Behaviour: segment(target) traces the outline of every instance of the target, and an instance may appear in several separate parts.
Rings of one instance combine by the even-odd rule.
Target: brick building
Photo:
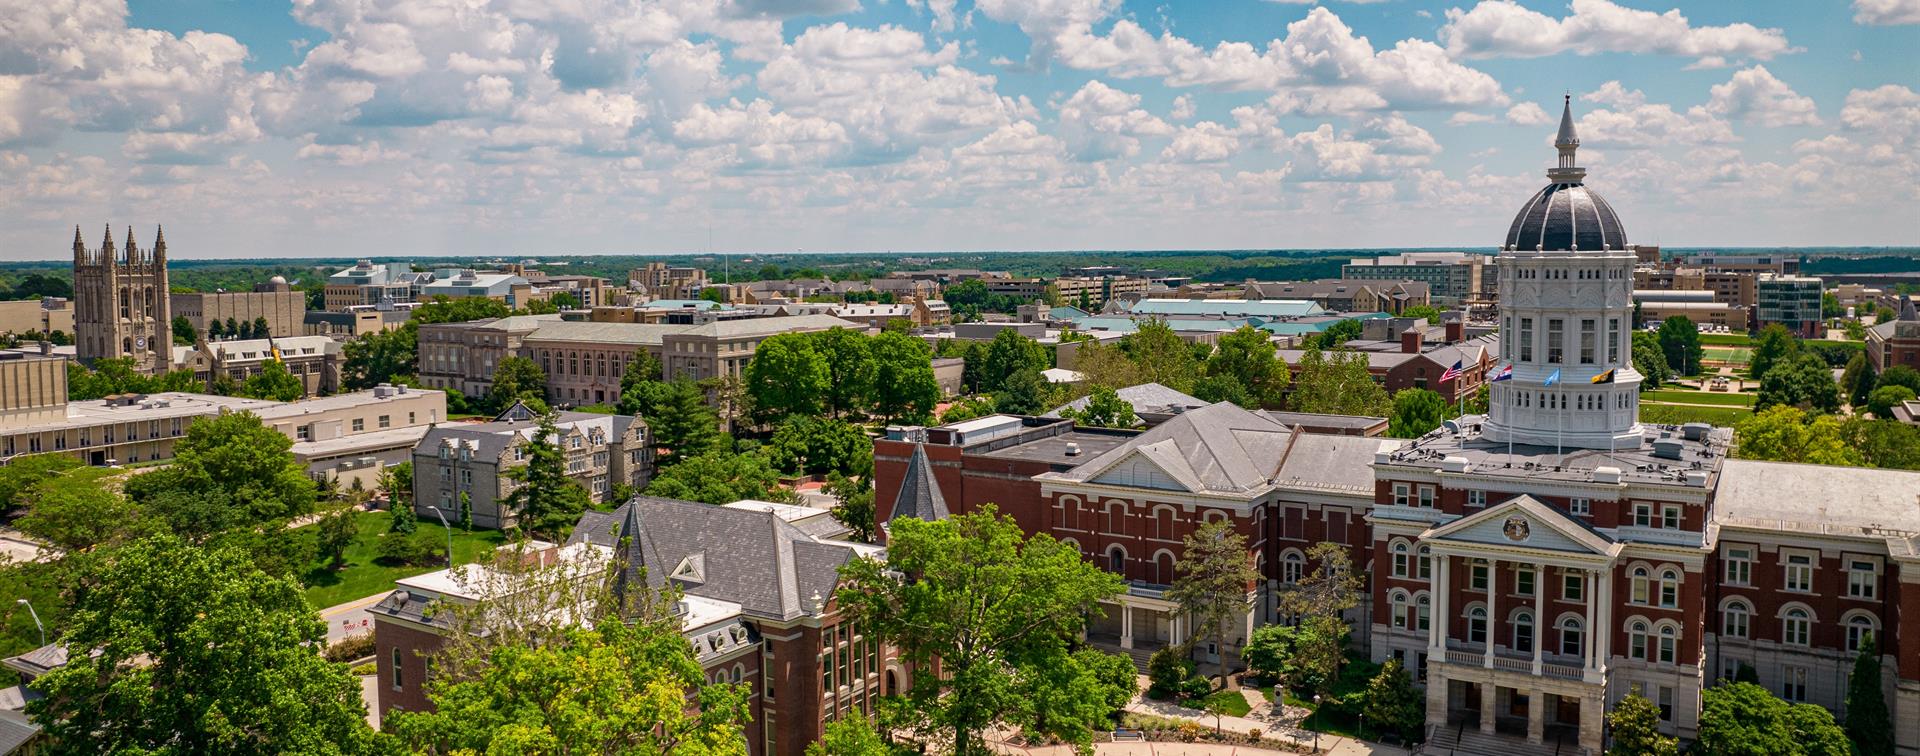
[[[1876,375],[1894,366],[1906,366],[1920,371],[1920,311],[1916,311],[1912,298],[1902,296],[1901,309],[1896,319],[1877,324],[1867,329],[1866,344],[1866,353]]]

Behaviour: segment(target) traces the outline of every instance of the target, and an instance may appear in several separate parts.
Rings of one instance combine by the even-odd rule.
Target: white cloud
[[[875,71],[952,64],[958,57],[958,45],[950,42],[938,51],[926,51],[924,38],[917,32],[888,25],[873,29],[853,28],[844,23],[836,23],[829,26],[818,26],[807,29],[791,44],[795,55],[813,64],[856,70]]]
[[[1920,24],[1920,0],[1853,0],[1852,6],[1854,11],[1853,20],[1857,23],[1871,25],[1899,25]]]
[[[1541,106],[1533,102],[1520,102],[1509,108],[1505,115],[1506,119],[1512,124],[1524,126],[1544,126],[1554,123],[1553,119]]]
[[[1581,96],[1582,100],[1599,103],[1606,107],[1577,116],[1577,129],[1583,146],[1643,149],[1728,143],[1738,141],[1729,124],[1703,106],[1695,106],[1678,113],[1670,105],[1648,103],[1642,91],[1625,89],[1618,81],[1609,81],[1593,92]]]
[[[1727,83],[1712,86],[1708,109],[1714,113],[1771,127],[1797,125],[1808,126],[1820,124],[1815,104],[1811,98],[1801,96],[1785,83],[1774,77],[1764,66],[1757,65],[1751,68],[1736,72]]]
[[[1623,7],[1607,0],[1571,0],[1571,15],[1558,19],[1523,7],[1510,0],[1483,0],[1468,10],[1451,8],[1438,36],[1449,52],[1464,57],[1538,57],[1568,52],[1584,55],[1613,52],[1661,54],[1714,60],[1722,66],[1729,57],[1765,60],[1792,51],[1782,30],[1760,28],[1744,23],[1698,28],[1676,9],[1661,13]]]
[[[1863,132],[1880,142],[1904,144],[1909,141],[1920,142],[1920,93],[1901,85],[1884,85],[1870,90],[1853,89],[1848,93],[1840,117],[1843,124],[1849,129]]]
[[[934,18],[932,29],[939,32],[949,32],[954,30],[956,26],[956,17],[955,10],[958,0],[907,0],[907,5],[916,10],[924,10],[932,14]]]
[[[1169,118],[1182,121],[1190,119],[1196,114],[1196,108],[1192,96],[1183,94],[1174,99],[1172,108],[1169,114]]]
[[[1225,161],[1240,150],[1240,139],[1226,127],[1212,121],[1202,121],[1191,126],[1181,128],[1161,154],[1162,159],[1175,162],[1190,163],[1204,163]]]
[[[1140,107],[1141,96],[1114,89],[1095,79],[1087,83],[1059,107],[1059,117],[1062,136],[1073,153],[1082,159],[1102,159],[1137,155],[1140,148],[1140,137],[1172,135],[1174,128]]]
[[[1463,111],[1452,114],[1447,120],[1447,124],[1451,126],[1464,126],[1478,124],[1489,123],[1493,121],[1495,117],[1485,114]]]

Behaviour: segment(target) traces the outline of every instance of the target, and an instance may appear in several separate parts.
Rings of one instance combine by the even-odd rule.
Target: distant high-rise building
[[[130,226],[122,253],[114,248],[110,225],[99,250],[87,250],[77,226],[73,243],[74,315],[78,358],[87,365],[101,358],[131,357],[140,373],[159,374],[171,369],[170,309],[165,240],[158,226],[152,249],[139,250]]]

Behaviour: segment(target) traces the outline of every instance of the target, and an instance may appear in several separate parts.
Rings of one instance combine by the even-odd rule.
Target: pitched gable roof
[[[1233,494],[1253,493],[1271,485],[1295,432],[1285,426],[1232,404],[1223,402],[1184,412],[1067,472],[1056,474],[1057,479],[1091,482],[1136,456],[1149,461],[1190,491]]]
[[[1429,529],[1419,537],[1424,542],[1447,542],[1492,547],[1539,549],[1574,554],[1586,554],[1611,558],[1619,554],[1622,544],[1594,529],[1585,523],[1529,495],[1521,495],[1481,511]]]

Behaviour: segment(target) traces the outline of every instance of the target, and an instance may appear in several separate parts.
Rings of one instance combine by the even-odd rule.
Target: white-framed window
[[[1673,721],[1674,703],[1674,688],[1667,686],[1657,686],[1657,698],[1656,702],[1659,710],[1661,721],[1668,722]]]
[[[1784,589],[1788,591],[1801,592],[1811,592],[1814,566],[1814,558],[1807,554],[1787,554],[1785,561],[1784,569],[1785,573]]]
[[[1877,592],[1878,573],[1876,564],[1870,560],[1849,560],[1847,596],[1854,598],[1874,600]]]
[[[1682,508],[1674,505],[1669,505],[1662,508],[1662,519],[1660,527],[1664,529],[1680,529],[1682,520]]]
[[[1650,604],[1650,578],[1649,571],[1644,567],[1634,567],[1630,574],[1630,603],[1642,605]]]
[[[1750,637],[1751,608],[1743,601],[1737,600],[1728,603],[1722,610],[1721,634],[1726,637],[1746,639]]]
[[[390,654],[391,686],[393,690],[402,690],[404,686],[403,653],[401,648],[397,646],[392,649]]]
[[[1752,547],[1742,546],[1736,547],[1730,546],[1724,549],[1723,566],[1723,581],[1729,585],[1750,586],[1754,554]]]
[[[1489,583],[1488,565],[1481,561],[1477,561],[1471,565],[1469,586],[1471,590],[1482,591],[1487,590]]]
[[[1807,700],[1808,678],[1808,670],[1804,667],[1788,665],[1782,667],[1782,699],[1795,703],[1802,703]]]
[[[1574,572],[1563,573],[1562,600],[1577,602],[1584,600],[1584,573]]]
[[[1628,629],[1629,647],[1628,657],[1644,661],[1649,660],[1649,651],[1650,637],[1649,628],[1646,622],[1641,620],[1634,620],[1629,623]]]
[[[1569,499],[1569,510],[1572,514],[1584,516],[1589,515],[1591,511],[1591,506],[1590,499],[1585,497],[1574,497]]]
[[[1514,615],[1512,622],[1511,641],[1513,650],[1525,653],[1531,653],[1534,649],[1535,633],[1534,618],[1530,611],[1522,610]]]
[[[1567,616],[1562,619],[1559,625],[1560,639],[1560,653],[1567,656],[1581,656],[1584,652],[1584,631],[1583,622],[1579,617]]]
[[[1468,628],[1468,643],[1483,644],[1487,642],[1487,617],[1485,608],[1477,605],[1469,608],[1466,613]]]
[[[1405,541],[1395,541],[1391,547],[1392,576],[1399,578],[1409,577],[1410,573],[1412,556],[1410,547]]]
[[[1423,592],[1415,596],[1415,629],[1422,632],[1430,630],[1431,614],[1431,599],[1427,593]]]
[[[1471,490],[1467,492],[1467,505],[1471,507],[1484,508],[1487,503],[1487,496],[1485,491],[1479,490]]]
[[[1660,606],[1667,608],[1677,608],[1678,604],[1677,592],[1680,584],[1680,580],[1678,572],[1672,569],[1667,569],[1662,572],[1660,580]]]
[[[1390,593],[1389,600],[1391,608],[1391,623],[1393,628],[1403,630],[1412,629],[1414,621],[1412,604],[1407,594],[1397,590]]]
[[[1876,628],[1873,618],[1864,614],[1856,614],[1849,617],[1845,623],[1846,637],[1846,650],[1850,653],[1858,652],[1868,639],[1874,636]]]
[[[1411,486],[1406,483],[1393,483],[1393,501],[1394,505],[1404,507],[1411,506]]]
[[[1296,551],[1290,551],[1282,557],[1282,582],[1289,585],[1298,583],[1303,578],[1305,561],[1303,555]]]
[[[1636,502],[1633,506],[1633,519],[1634,525],[1641,527],[1652,527],[1653,523],[1653,508],[1651,504]]]
[[[1436,503],[1436,491],[1434,487],[1429,485],[1423,485],[1418,487],[1418,506],[1422,508],[1433,508]]]
[[[1810,613],[1804,609],[1796,607],[1787,610],[1782,616],[1782,642],[1787,645],[1806,646],[1810,645],[1810,633],[1812,621]]]
[[[1661,623],[1658,629],[1658,652],[1657,661],[1662,664],[1674,664],[1676,660],[1678,638],[1679,632],[1678,627],[1671,622]]]
[[[1533,596],[1537,587],[1536,582],[1537,572],[1533,567],[1523,566],[1516,569],[1515,576],[1515,591],[1518,596]]]
[[[1431,578],[1432,568],[1432,563],[1431,550],[1430,546],[1422,545],[1417,550],[1417,576],[1419,579],[1426,580]]]

